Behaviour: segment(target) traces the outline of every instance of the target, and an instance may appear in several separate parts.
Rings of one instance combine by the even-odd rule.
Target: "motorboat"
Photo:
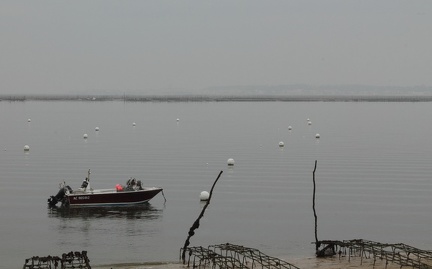
[[[134,178],[129,178],[125,185],[117,184],[115,188],[103,189],[93,189],[90,185],[90,170],[88,170],[88,174],[82,183],[81,187],[75,190],[74,190],[64,182],[60,184],[58,193],[54,196],[50,196],[48,199],[48,204],[50,207],[54,207],[60,202],[63,207],[92,207],[103,206],[126,205],[134,205],[146,203],[162,191],[163,194],[163,189],[159,187],[143,187],[141,180],[137,180]]]

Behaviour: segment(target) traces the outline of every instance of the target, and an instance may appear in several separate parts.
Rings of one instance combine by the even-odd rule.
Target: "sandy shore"
[[[338,258],[339,257],[327,258],[305,257],[300,258],[292,258],[282,259],[296,266],[301,269],[344,269],[348,268],[371,269],[378,269],[382,268],[393,269],[397,269],[401,267],[398,264],[390,263],[386,266],[385,261],[377,260],[374,266],[373,259],[364,259],[362,260],[358,257],[351,257],[349,262],[346,257]],[[151,269],[186,269],[188,267],[180,263],[144,263],[142,264],[118,264],[94,266],[91,268],[98,269]]]

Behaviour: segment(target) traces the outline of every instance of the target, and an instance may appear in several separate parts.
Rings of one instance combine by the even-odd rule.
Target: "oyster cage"
[[[48,256],[44,257],[34,256],[25,260],[25,265],[24,263],[23,269],[67,269],[72,268],[87,269],[91,269],[90,262],[87,256],[87,251],[77,252],[71,252],[62,254],[61,257],[57,256]]]
[[[207,248],[201,247],[187,247],[186,251],[188,255],[187,262],[187,267],[198,268],[251,268],[280,269],[299,269],[299,268],[283,260],[266,255],[257,249],[226,243],[227,244],[211,245]],[[180,253],[184,250],[182,247]],[[186,263],[186,259],[182,263]]]
[[[339,259],[343,256],[348,258],[349,262],[351,257],[360,257],[360,263],[361,265],[364,259],[373,259],[374,267],[377,260],[381,260],[385,261],[385,269],[389,263],[399,264],[401,268],[406,267],[424,269],[432,269],[432,251],[419,249],[402,243],[391,244],[387,243],[383,243],[360,239],[354,239],[352,240],[345,240],[341,241],[337,240],[330,240],[318,241],[316,244],[323,249],[317,251],[317,257],[323,257],[339,255]]]

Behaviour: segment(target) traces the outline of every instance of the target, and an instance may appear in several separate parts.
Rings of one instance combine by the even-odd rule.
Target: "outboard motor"
[[[62,188],[61,188],[58,193],[54,196],[50,196],[50,198],[48,198],[48,205],[51,207],[55,207],[58,202],[62,202],[62,204],[66,195],[66,193],[71,193],[72,191],[73,190],[69,187],[71,186],[66,186]]]
[[[49,206],[56,206],[57,203],[63,199],[65,195],[65,191],[64,188],[61,188],[58,193],[54,196],[50,196],[50,199],[49,197],[48,202]]]

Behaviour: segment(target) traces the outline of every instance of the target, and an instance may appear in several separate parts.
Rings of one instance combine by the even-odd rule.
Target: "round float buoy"
[[[206,191],[202,191],[200,194],[200,200],[203,201],[207,201],[209,198],[209,193]]]
[[[290,130],[292,130],[292,126],[288,126],[288,130],[292,131]]]
[[[308,121],[308,125],[311,125],[313,123],[310,121]]]
[[[29,117],[28,122],[31,122],[31,119]]]
[[[134,126],[136,126],[136,123],[134,122],[131,124]]]
[[[227,160],[228,167],[229,166],[234,166],[234,162],[235,164],[234,159],[231,158]]]
[[[96,126],[95,131],[99,131],[99,127],[97,127]]]
[[[279,142],[279,147],[284,147],[284,142],[280,141],[282,142]]]
[[[29,151],[30,149],[31,148],[27,145],[24,146],[24,151]]]
[[[87,139],[88,137],[87,133],[86,135],[85,133],[83,136],[84,139]]]
[[[320,138],[320,134],[318,132],[315,136],[315,138],[319,139]]]
[[[176,120],[178,123],[179,119],[179,118],[177,118]]]

